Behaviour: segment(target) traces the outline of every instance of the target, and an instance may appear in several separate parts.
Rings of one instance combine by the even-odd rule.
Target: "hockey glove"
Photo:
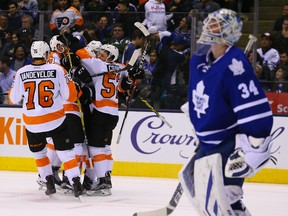
[[[61,66],[62,66],[67,70],[68,70],[72,67],[76,67],[79,66],[80,62],[80,58],[76,55],[72,53],[69,54],[70,56],[70,60],[68,56],[68,55],[63,58],[60,60]],[[71,58],[71,62],[70,64],[70,61]]]
[[[271,155],[271,149],[272,145],[271,140],[271,135],[266,138],[255,138],[251,136],[247,137],[247,135],[243,134],[236,134],[236,144],[234,152],[230,155],[226,164],[225,169],[225,173],[226,177],[238,178],[242,178],[251,177],[264,167],[269,160]]]
[[[143,69],[137,68],[132,68],[128,70],[128,74],[130,78],[134,80],[139,79],[143,79],[145,75],[145,71]]]
[[[82,66],[80,64],[75,70],[73,76],[74,77],[80,79],[78,80],[82,80],[80,81],[84,83],[88,83],[92,82],[92,78],[88,71]]]
[[[79,99],[81,103],[81,104],[86,105],[92,103],[92,102],[95,98],[95,90],[94,86],[86,86],[82,88],[81,87],[82,94]]]

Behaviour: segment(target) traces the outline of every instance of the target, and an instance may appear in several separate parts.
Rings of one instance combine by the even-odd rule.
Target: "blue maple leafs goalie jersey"
[[[267,137],[271,131],[273,123],[273,118],[270,106],[263,90],[255,75],[251,66],[242,50],[233,46],[227,49],[225,54],[215,61],[211,61],[211,55],[209,53],[201,55],[193,55],[190,64],[190,83],[188,96],[190,113],[190,118],[195,128],[197,136],[206,148],[210,148],[228,139],[234,138],[236,134],[242,133],[256,137]]]

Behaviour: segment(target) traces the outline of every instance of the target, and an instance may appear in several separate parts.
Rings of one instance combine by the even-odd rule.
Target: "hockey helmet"
[[[99,41],[92,40],[91,42],[87,44],[85,48],[89,53],[92,57],[96,57],[97,54],[100,50],[102,45],[103,44]]]
[[[31,46],[30,53],[31,51],[31,55],[33,59],[37,58],[42,59],[46,59],[47,55],[48,54],[50,53],[50,49],[48,44],[44,41],[34,41]]]
[[[52,51],[56,51],[60,53],[63,53],[65,50],[63,46],[65,45],[60,41],[57,39],[59,35],[55,35],[51,38],[50,43],[50,47]],[[62,48],[61,50],[57,48],[59,47],[57,47],[58,43]]]
[[[110,58],[113,60],[111,61],[115,61],[117,60],[119,55],[119,51],[117,47],[113,45],[109,44],[105,44],[101,46],[101,50],[104,50],[108,52],[109,54],[107,58],[107,59]]]

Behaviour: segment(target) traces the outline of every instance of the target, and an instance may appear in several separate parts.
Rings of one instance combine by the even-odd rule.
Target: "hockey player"
[[[38,171],[43,181],[46,182],[47,190],[45,191],[46,195],[50,195],[56,192],[50,161],[47,156],[46,137],[52,137],[58,156],[62,162],[68,178],[73,188],[75,197],[79,197],[83,192],[82,186],[80,180],[80,174],[75,156],[74,146],[70,139],[70,135],[67,129],[67,122],[65,118],[63,103],[63,99],[73,103],[77,98],[77,91],[74,83],[64,68],[56,64],[46,64],[46,62],[50,49],[47,43],[43,41],[34,41],[31,47],[31,55],[34,60],[33,64],[25,66],[18,70],[13,84],[9,92],[9,99],[11,103],[16,104],[20,103],[23,98],[23,118],[25,125],[30,150],[33,152],[35,158]]]
[[[75,71],[74,76],[79,76],[79,79],[86,84],[92,80],[93,88],[88,90],[84,88],[82,89],[84,96],[86,93],[88,97],[92,98],[91,109],[91,114],[87,115],[84,113],[85,126],[87,134],[88,144],[91,155],[93,158],[93,170],[98,182],[97,186],[93,188],[93,191],[87,192],[87,194],[94,195],[110,195],[111,193],[109,189],[111,187],[105,176],[109,170],[107,167],[107,160],[105,159],[111,156],[106,157],[107,148],[106,145],[111,145],[112,133],[118,121],[118,104],[117,91],[125,91],[131,88],[134,80],[143,76],[139,71],[131,70],[127,77],[127,72],[115,73],[109,73],[99,76],[96,74],[121,69],[121,65],[113,63],[117,58],[119,54],[118,50],[115,46],[109,45],[105,45],[101,46],[101,51],[99,55],[100,59],[94,58],[77,42],[77,39],[69,35],[65,35],[69,40],[71,50],[80,57],[83,68],[81,71]],[[89,176],[90,178],[85,178],[83,184],[86,189],[91,189],[91,185],[88,180],[93,180],[95,176]],[[89,92],[93,93],[90,96]],[[106,63],[107,60],[110,63]],[[105,62],[101,60],[102,58]]]
[[[84,134],[82,124],[81,122],[80,109],[77,101],[71,102],[67,101],[63,101],[65,114],[66,116],[66,120],[68,123],[68,130],[69,128],[71,142],[74,143],[75,155],[79,167],[80,173],[82,168],[82,162],[85,157],[81,157],[83,156]],[[72,69],[73,65],[79,66],[80,61],[77,57],[73,56],[73,63],[72,60],[71,53],[70,55],[68,48],[60,41],[56,38],[60,35],[56,35],[51,38],[50,43],[51,52],[49,57],[49,61],[60,65],[65,66],[70,69]],[[62,185],[62,188],[69,188],[70,186],[66,176],[63,174],[63,183],[58,182],[60,179],[58,175],[58,172],[61,165],[61,161],[59,161],[56,152],[52,149],[48,147],[48,152],[51,158],[55,158],[52,161],[54,166],[52,166],[55,179],[55,183]],[[71,62],[69,62],[69,56]],[[67,65],[63,65],[64,62]],[[51,144],[51,139],[50,142]]]
[[[234,45],[241,36],[242,22],[235,12],[227,9],[221,9],[212,13],[205,19],[202,33],[197,43],[209,49],[200,49],[192,56],[190,64],[190,82],[188,95],[190,118],[200,142],[199,148],[192,160],[192,167],[194,171],[187,173],[183,173],[185,177],[182,184],[192,199],[199,204],[197,207],[201,215],[219,215],[220,210],[226,209],[223,205],[227,204],[227,211],[220,215],[249,216],[250,214],[241,201],[243,194],[242,186],[245,177],[251,177],[269,161],[271,142],[270,134],[273,122],[272,113],[267,99],[260,85],[255,76],[247,58],[242,51]],[[222,163],[216,169],[208,169],[204,166],[198,167],[199,161],[208,160],[215,154],[220,154]],[[224,185],[216,184],[215,179],[219,173],[224,174],[220,176]],[[187,190],[190,181],[194,182],[194,187]],[[197,190],[206,191],[204,198],[197,191]],[[215,193],[222,185],[223,191]],[[208,187],[202,188],[206,181]],[[219,199],[223,194],[224,199]]]

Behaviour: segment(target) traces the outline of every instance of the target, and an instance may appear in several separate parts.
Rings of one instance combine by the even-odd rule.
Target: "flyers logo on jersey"
[[[69,18],[67,17],[59,17],[56,19],[57,27],[60,28],[62,26],[67,26],[69,23]]]

